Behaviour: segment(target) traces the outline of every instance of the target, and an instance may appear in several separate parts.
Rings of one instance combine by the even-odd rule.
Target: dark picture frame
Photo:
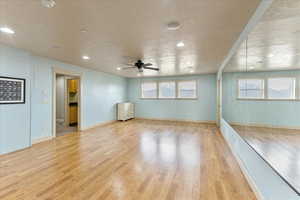
[[[26,79],[21,78],[17,78],[11,77],[0,76],[0,105],[3,104],[25,104],[26,94]]]

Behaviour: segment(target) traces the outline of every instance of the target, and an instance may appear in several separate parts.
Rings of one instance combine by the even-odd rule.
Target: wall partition
[[[220,77],[222,91],[220,97],[222,107],[220,111],[221,115],[220,128],[225,139],[239,162],[242,169],[258,198],[268,200],[293,200],[300,199],[300,116],[300,55],[298,49],[300,48],[297,34],[300,30],[296,23],[300,21],[300,1],[286,1],[274,0],[253,29],[244,39],[235,52],[225,64]]]

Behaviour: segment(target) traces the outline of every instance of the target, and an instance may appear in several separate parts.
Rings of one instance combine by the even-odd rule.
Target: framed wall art
[[[25,79],[8,77],[4,77],[0,76],[0,104],[24,104],[25,102],[25,85],[26,81]]]

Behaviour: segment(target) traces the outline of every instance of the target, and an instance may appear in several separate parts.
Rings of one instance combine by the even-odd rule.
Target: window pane
[[[247,98],[247,91],[245,90],[240,90],[239,93],[239,98]]]
[[[264,98],[264,83],[263,79],[240,79],[238,83],[239,89],[239,94],[238,98],[245,98],[260,99]]]
[[[156,82],[146,82],[142,83],[142,98],[157,98],[157,86]]]
[[[240,94],[239,98],[249,98],[258,99],[263,98],[264,94],[263,95],[263,90],[241,90],[239,94]]]
[[[244,80],[239,80],[239,89],[242,90],[246,90],[247,86],[246,88],[246,84],[247,80],[243,79]]]
[[[272,78],[268,79],[268,98],[273,99],[295,99],[295,78]]]
[[[197,91],[196,93],[197,88],[196,85],[196,81],[181,81],[179,82],[178,83],[178,97],[181,98],[196,98],[197,96]]]
[[[239,80],[240,89],[246,89],[244,90],[252,89],[261,90],[263,85],[263,80],[259,79],[243,79]]]
[[[175,98],[175,82],[160,82],[159,85],[159,98]]]

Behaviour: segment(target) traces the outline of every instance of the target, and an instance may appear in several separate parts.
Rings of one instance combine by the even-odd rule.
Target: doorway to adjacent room
[[[73,133],[80,130],[80,76],[67,73],[55,72],[54,75],[55,75],[53,97],[54,106],[53,111],[53,133],[54,137],[62,136],[68,134]]]

